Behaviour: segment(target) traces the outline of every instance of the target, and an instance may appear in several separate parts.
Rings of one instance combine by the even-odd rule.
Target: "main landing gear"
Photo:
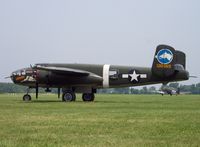
[[[94,93],[84,93],[82,96],[82,100],[86,102],[89,102],[94,101],[95,96]]]
[[[64,102],[71,102],[76,100],[76,94],[72,91],[74,90],[66,90],[68,91],[63,91],[62,100]],[[83,93],[82,98],[83,101],[88,102],[94,101],[95,95],[94,97],[94,93]]]
[[[70,90],[63,92],[62,99],[63,102],[68,102],[75,101],[76,100],[76,96],[74,92]]]

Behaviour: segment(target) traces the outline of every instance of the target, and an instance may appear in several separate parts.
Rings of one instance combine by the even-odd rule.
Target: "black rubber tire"
[[[31,96],[29,94],[25,94],[23,97],[23,101],[28,101],[26,102],[31,101]]]
[[[68,92],[63,93],[62,98],[63,103],[64,102],[68,102],[75,101],[76,100],[76,96],[74,92],[70,91],[66,91]]]
[[[86,102],[89,102],[94,101],[95,96],[94,93],[84,93],[82,96],[82,100]]]

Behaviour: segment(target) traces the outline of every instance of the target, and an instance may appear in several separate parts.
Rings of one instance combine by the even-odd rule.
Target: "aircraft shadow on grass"
[[[115,104],[119,103],[121,104],[125,103],[123,104],[130,104],[132,103],[137,104],[135,103],[140,104],[147,104],[154,103],[154,100],[153,102],[151,101],[144,101],[140,102],[136,101],[117,101],[113,100],[101,101],[95,101],[91,103],[92,102],[86,102],[79,100],[75,102],[74,101],[74,105],[76,103],[91,104],[102,104],[100,103],[105,104],[113,104],[111,103]],[[27,102],[29,103],[63,103],[62,101],[58,100],[33,100],[31,101]],[[20,103],[25,103],[22,101],[20,101]]]
[[[134,101],[133,102],[127,101],[113,101],[115,100],[111,101],[112,100],[104,101],[95,101],[91,103],[92,102],[86,102],[79,100],[78,100],[75,102],[73,103],[81,103],[85,104],[83,103],[88,104],[90,103],[93,104],[97,103],[95,104],[102,103],[127,103],[125,104],[132,103],[139,103]],[[34,100],[27,102],[31,104],[32,103],[64,103],[62,101],[58,100]],[[23,101],[18,101],[18,102],[23,103],[28,103]]]

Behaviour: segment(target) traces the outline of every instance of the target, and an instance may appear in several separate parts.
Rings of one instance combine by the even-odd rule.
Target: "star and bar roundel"
[[[131,82],[136,83],[140,81],[142,79],[146,79],[147,78],[147,74],[141,73],[137,70],[133,70],[135,69],[131,70],[130,70],[128,74],[122,74],[122,78],[125,79],[129,79]]]

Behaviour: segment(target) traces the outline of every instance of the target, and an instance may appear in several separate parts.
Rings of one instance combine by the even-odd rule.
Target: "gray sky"
[[[3,78],[9,75],[12,71],[20,68],[29,66],[31,64],[44,62],[71,63],[79,63],[104,64],[104,63],[125,65],[148,66],[152,65],[155,49],[158,44],[168,44],[179,50],[184,51],[187,55],[187,68],[191,74],[200,77],[200,62],[199,58],[200,52],[199,46],[200,40],[200,0],[107,0],[0,0],[0,82],[9,82]],[[187,84],[200,82],[200,78],[190,80],[182,84]]]

